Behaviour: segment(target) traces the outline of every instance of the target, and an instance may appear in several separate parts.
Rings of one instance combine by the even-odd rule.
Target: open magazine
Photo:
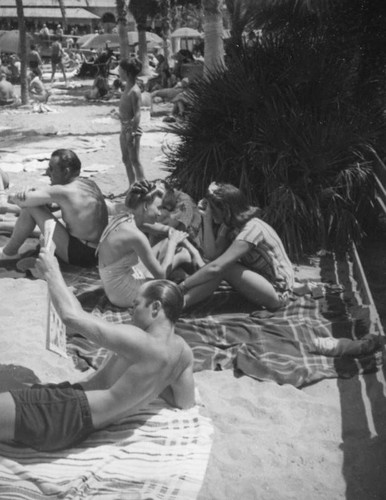
[[[47,323],[46,346],[47,349],[56,353],[63,357],[67,357],[66,348],[66,327],[58,314],[52,302],[52,301],[48,290],[48,316]],[[56,221],[52,219],[45,221],[44,228],[44,247],[53,254],[55,250],[55,244],[53,240],[53,236],[55,229]]]

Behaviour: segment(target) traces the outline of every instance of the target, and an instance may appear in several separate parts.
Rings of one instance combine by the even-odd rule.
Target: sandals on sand
[[[4,247],[0,247],[0,261],[17,260],[21,258],[20,254],[16,253],[18,254],[9,255],[5,253],[4,252]]]

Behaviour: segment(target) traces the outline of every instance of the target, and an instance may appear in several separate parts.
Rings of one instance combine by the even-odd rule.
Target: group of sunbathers
[[[182,310],[210,297],[223,280],[255,304],[273,311],[284,306],[286,295],[294,286],[294,271],[281,240],[273,228],[259,218],[259,209],[250,205],[242,192],[232,185],[212,182],[208,188],[205,198],[197,205],[189,195],[170,186],[164,181],[137,180],[131,184],[123,206],[108,207],[101,191],[95,182],[80,177],[81,163],[74,151],[61,149],[52,154],[47,172],[52,185],[22,191],[8,196],[8,205],[21,208],[11,236],[6,245],[0,249],[0,260],[20,259],[19,249],[37,225],[43,232],[45,221],[53,218],[57,222],[53,238],[56,248],[56,256],[66,263],[88,267],[97,265],[105,292],[110,301],[117,306],[132,309],[132,324],[122,325],[108,322],[84,311],[74,294],[66,286],[57,259],[42,248],[35,266],[47,282],[53,303],[65,324],[111,352],[99,370],[89,379],[78,384],[38,385],[0,394],[0,441],[11,440],[36,448],[49,450],[73,446],[92,432],[134,412],[160,395],[172,406],[184,409],[194,405],[193,355],[187,343],[174,333],[174,325]],[[184,279],[177,284],[169,279],[184,265]],[[60,210],[60,217],[55,215],[55,208]]]

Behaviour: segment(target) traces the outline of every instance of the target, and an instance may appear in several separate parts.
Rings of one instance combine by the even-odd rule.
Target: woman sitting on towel
[[[232,185],[212,183],[208,189],[206,198],[207,203],[203,216],[203,230],[204,238],[203,245],[206,256],[212,261],[187,278],[180,285],[185,297],[186,307],[208,298],[217,288],[222,280],[226,280],[239,292],[255,303],[270,310],[276,310],[285,304],[285,292],[292,290],[294,283],[294,273],[292,265],[287,255],[282,242],[274,229],[258,217],[259,209],[249,205],[246,198],[241,191]]]
[[[183,242],[188,237],[187,233],[172,229],[168,233],[167,238],[152,248],[146,236],[141,230],[142,226],[147,223],[154,223],[160,215],[163,191],[158,188],[155,183],[144,180],[134,183],[128,192],[125,202],[128,211],[113,218],[108,225],[102,235],[97,249],[99,261],[99,272],[107,296],[112,303],[120,307],[131,307],[141,285],[146,281],[153,278],[167,278],[173,269],[184,263],[191,263],[193,249],[190,244],[188,249]]]

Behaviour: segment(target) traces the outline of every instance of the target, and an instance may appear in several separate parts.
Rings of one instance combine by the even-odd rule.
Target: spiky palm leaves
[[[359,61],[355,49],[338,58],[328,41],[328,29],[312,28],[295,33],[284,31],[266,36],[260,45],[251,50],[242,49],[238,57],[230,61],[227,70],[214,72],[205,80],[194,83],[191,88],[192,110],[184,124],[175,127],[182,140],[168,155],[168,167],[171,177],[197,198],[201,197],[211,180],[231,182],[247,192],[252,201],[264,208],[265,219],[277,229],[292,257],[324,247],[343,251],[351,240],[358,241],[363,231],[363,220],[372,208],[373,186],[369,147],[379,148],[381,134],[385,132],[385,122],[379,94],[367,93],[366,102],[357,102]]]

